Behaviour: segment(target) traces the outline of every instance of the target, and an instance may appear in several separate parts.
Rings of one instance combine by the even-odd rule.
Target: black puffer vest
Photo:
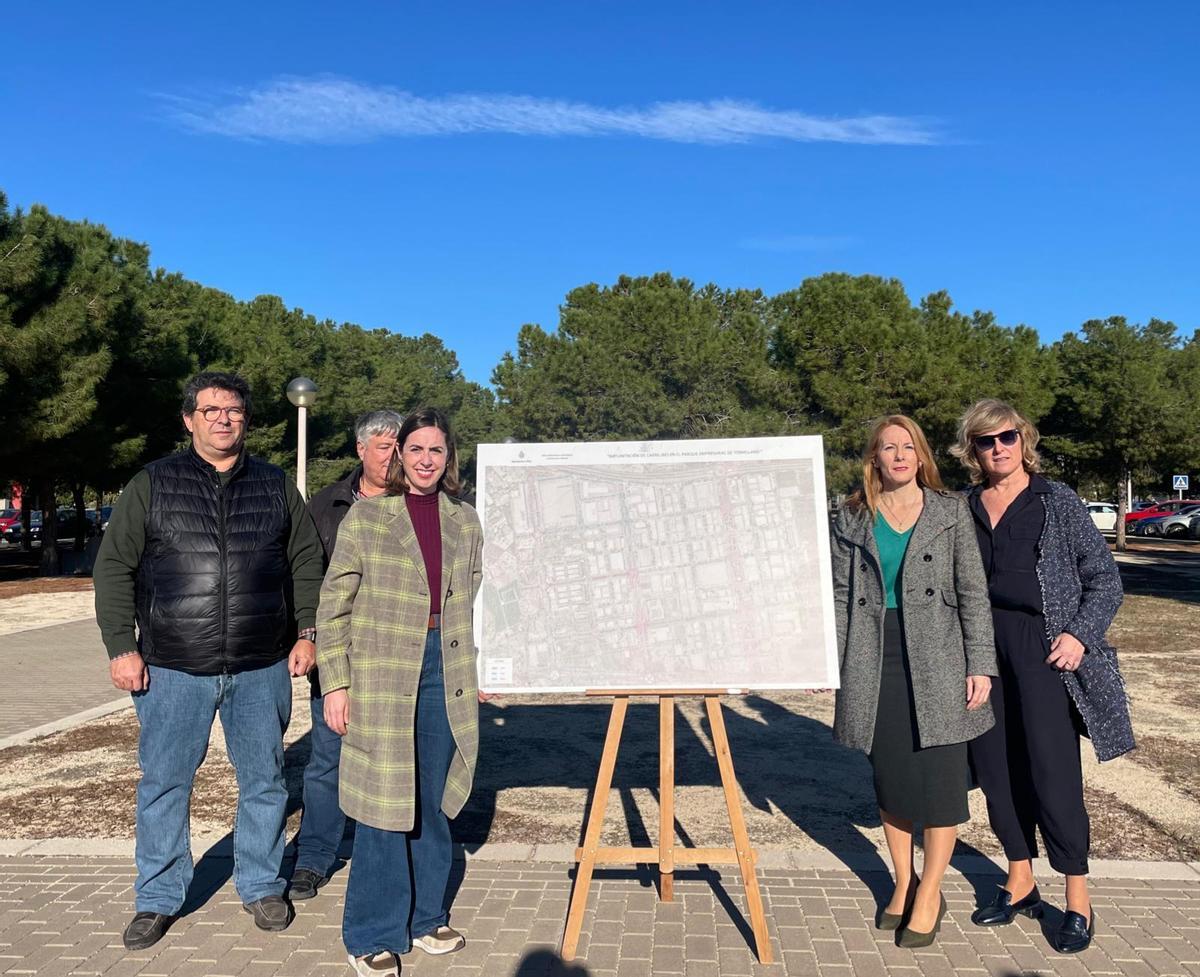
[[[149,464],[150,501],[145,524],[145,547],[138,571],[136,607],[140,650],[147,663],[195,674],[235,672],[272,665],[287,654],[286,641],[289,634],[290,570],[287,554],[290,521],[282,469],[243,454],[223,490],[218,472],[190,450]]]

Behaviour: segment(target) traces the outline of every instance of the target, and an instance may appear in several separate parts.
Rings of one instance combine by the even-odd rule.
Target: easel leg
[[[584,840],[583,855],[578,865],[562,946],[562,959],[569,961],[574,959],[582,926],[590,884],[593,873],[620,740],[628,704],[628,696],[616,696],[613,704]]]
[[[757,881],[754,860],[742,811],[720,700],[715,696],[705,696],[705,703],[711,729],[734,840],[735,849],[746,896],[759,962],[765,964],[773,963],[773,959],[761,896]]]
[[[673,901],[674,849],[674,826],[673,797],[675,777],[674,751],[674,725],[675,721],[674,700],[673,696],[660,696],[660,788],[659,792],[660,810],[659,849],[660,899],[665,902]]]

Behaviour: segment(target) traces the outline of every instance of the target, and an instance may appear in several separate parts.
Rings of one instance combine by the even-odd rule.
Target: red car
[[[0,534],[2,534],[15,524],[19,524],[21,520],[21,510],[10,508],[0,510]]]
[[[1125,520],[1126,528],[1132,523],[1142,519],[1169,515],[1186,506],[1200,504],[1200,500],[1194,499],[1172,499],[1159,502],[1135,512],[1126,513]]]

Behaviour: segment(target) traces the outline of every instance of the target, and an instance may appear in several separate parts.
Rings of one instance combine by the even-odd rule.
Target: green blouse
[[[896,584],[906,551],[913,527],[901,533],[896,531],[887,521],[881,512],[877,512],[874,528],[874,536],[880,556],[880,561],[884,586],[886,594],[886,608],[895,609],[899,606],[896,590]]]

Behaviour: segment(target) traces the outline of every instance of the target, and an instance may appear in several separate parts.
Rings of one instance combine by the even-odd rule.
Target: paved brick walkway
[[[607,872],[594,883],[578,959],[567,965],[556,956],[570,890],[569,869],[559,863],[473,860],[457,865],[453,921],[469,935],[465,951],[436,959],[416,952],[404,959],[404,974],[453,977],[682,975],[686,977],[815,975],[922,977],[1109,974],[1133,977],[1200,977],[1200,875],[1184,881],[1094,880],[1094,901],[1099,921],[1095,945],[1079,957],[1062,957],[1050,951],[1038,923],[1024,919],[1001,931],[971,927],[968,914],[999,880],[995,875],[948,877],[945,890],[950,910],[937,943],[926,951],[903,951],[870,924],[877,904],[871,890],[886,884],[882,876],[812,869],[760,870],[777,962],[769,967],[757,965],[749,948],[737,873],[681,872],[673,904],[659,903],[648,875],[631,871]],[[348,974],[340,941],[340,917],[347,873],[341,871],[315,901],[299,904],[297,919],[285,934],[261,934],[242,911],[229,878],[229,858],[205,858],[198,872],[199,904],[150,952],[126,953],[119,934],[131,911],[131,868],[128,859],[20,855],[0,858],[0,973],[118,977],[298,977]],[[1059,913],[1051,911],[1041,925],[1055,926]]]
[[[122,697],[109,680],[106,656],[97,625],[91,619],[18,632],[0,637],[0,674],[22,677],[20,682],[6,682],[0,685],[0,738],[45,725]]]

